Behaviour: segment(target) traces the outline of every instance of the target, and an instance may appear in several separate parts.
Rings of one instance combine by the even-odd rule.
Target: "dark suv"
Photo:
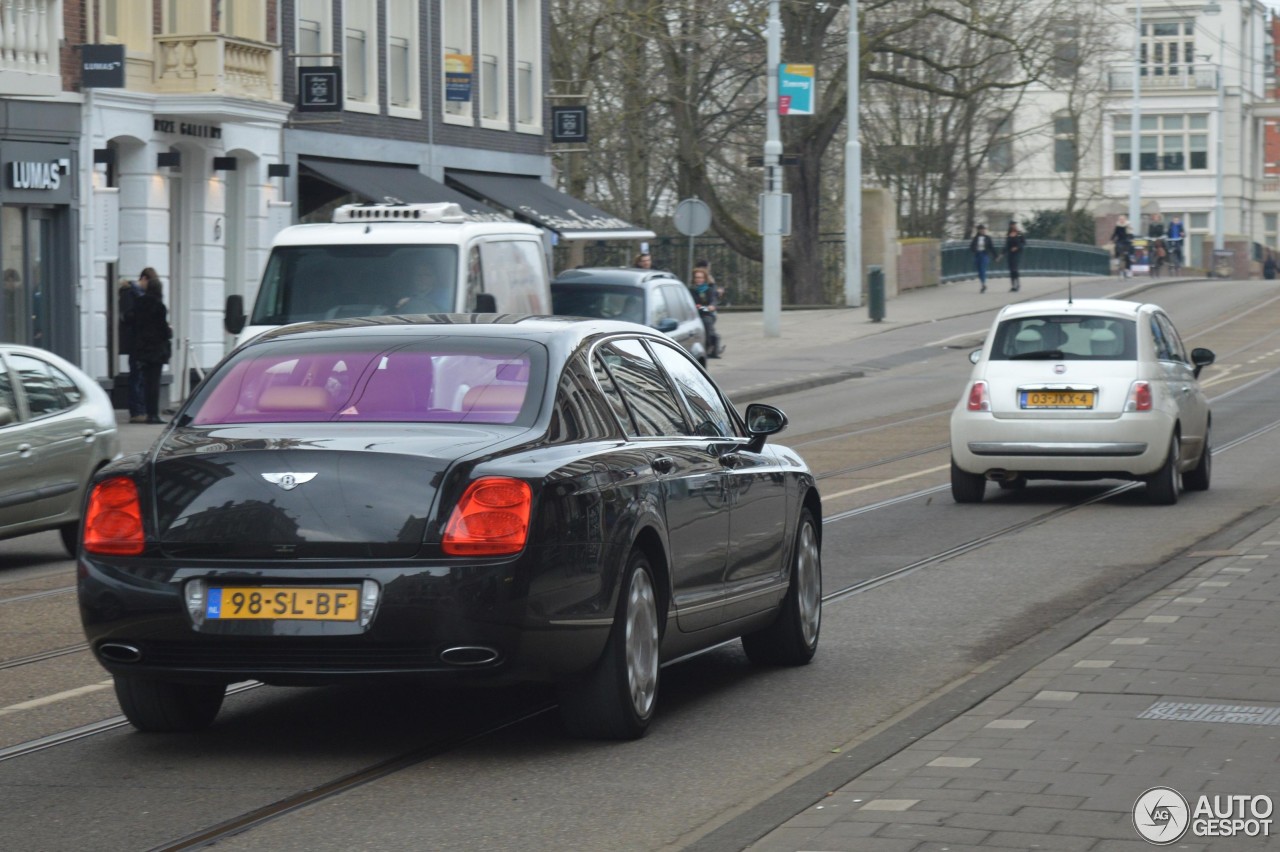
[[[560,315],[623,320],[652,327],[670,336],[705,366],[707,354],[704,327],[687,286],[670,272],[626,267],[574,268],[561,273],[551,283],[553,313]]]

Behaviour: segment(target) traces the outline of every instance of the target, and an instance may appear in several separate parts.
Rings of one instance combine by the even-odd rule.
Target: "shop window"
[[[472,124],[475,74],[471,24],[472,0],[441,0],[441,18],[442,98],[444,120],[449,123],[460,124]]]

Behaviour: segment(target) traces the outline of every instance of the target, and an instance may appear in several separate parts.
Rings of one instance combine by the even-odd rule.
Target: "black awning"
[[[299,157],[300,166],[325,181],[360,195],[371,202],[380,203],[392,200],[408,203],[452,202],[458,204],[471,221],[511,221],[513,217],[504,214],[470,196],[451,188],[424,175],[412,166],[318,159],[310,157]]]
[[[516,218],[553,231],[566,240],[646,240],[656,238],[654,232],[636,226],[549,186],[536,177],[517,175],[446,170],[446,181],[498,207],[506,209]]]

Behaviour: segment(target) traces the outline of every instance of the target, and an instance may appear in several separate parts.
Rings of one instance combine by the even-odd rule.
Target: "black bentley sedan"
[[[290,326],[260,336],[231,353],[198,388],[148,454],[121,459],[100,471],[87,497],[79,563],[79,600],[84,627],[95,656],[113,676],[119,703],[131,724],[143,731],[194,731],[214,721],[228,684],[249,679],[280,685],[324,684],[373,677],[421,677],[473,682],[538,681],[557,684],[564,726],[578,737],[633,738],[643,734],[656,708],[661,662],[740,636],[753,662],[804,665],[817,648],[821,608],[821,509],[814,478],[796,452],[765,441],[787,424],[781,410],[753,403],[741,417],[698,364],[665,336],[629,323],[551,317],[436,315],[358,319]]]

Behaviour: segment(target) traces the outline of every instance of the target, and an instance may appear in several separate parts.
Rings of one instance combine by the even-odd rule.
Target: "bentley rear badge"
[[[274,484],[287,491],[292,490],[301,484],[307,483],[317,476],[317,472],[285,472],[283,473],[262,473],[261,476],[268,482]]]

